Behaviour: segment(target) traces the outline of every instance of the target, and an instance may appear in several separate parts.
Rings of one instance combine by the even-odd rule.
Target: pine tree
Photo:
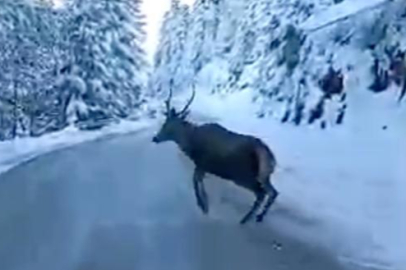
[[[37,96],[44,88],[45,86],[50,84],[51,71],[53,63],[53,42],[55,39],[55,32],[50,22],[55,15],[51,11],[47,6],[39,5],[30,5],[22,1],[14,2],[5,1],[2,5],[2,11],[0,14],[0,27],[2,33],[0,37],[2,44],[0,74],[0,81],[2,86],[0,102],[1,126],[0,139],[7,139],[22,136],[32,135],[36,116],[36,105],[40,106],[41,100],[33,105],[33,97]]]
[[[82,107],[87,106],[88,118],[82,120],[91,120],[127,117],[139,105],[140,97],[146,82],[146,75],[144,71],[147,65],[142,45],[145,39],[144,24],[144,17],[140,12],[140,1],[121,0],[103,1],[77,0],[72,9],[74,15],[66,30],[68,37],[72,57],[69,70],[68,77],[74,76],[79,80],[84,80],[85,86],[77,97],[75,90],[63,90],[69,92],[64,96],[67,100],[64,106],[65,109],[75,107],[69,102],[80,102]]]
[[[204,5],[202,1],[196,1],[193,8],[193,14],[191,22],[191,25],[189,33],[188,40],[190,42],[188,51],[190,60],[193,68],[193,74],[197,74],[202,68],[205,63],[207,56],[204,55],[203,47],[205,40],[205,20],[203,16],[204,12]]]
[[[216,52],[216,46],[218,35],[219,24],[217,11],[219,13],[219,1],[207,0],[208,1],[197,0],[194,5],[190,24],[191,24],[188,37],[188,53],[193,69],[195,75],[208,63],[212,60]]]
[[[82,121],[96,121],[101,118],[116,118],[128,116],[141,103],[140,96],[144,90],[146,81],[145,68],[147,64],[142,46],[145,38],[144,25],[144,17],[139,10],[140,2],[131,0],[100,1],[74,0],[63,9],[53,9],[49,1],[1,0],[0,23],[0,140],[11,139],[17,136],[36,136],[52,131],[60,130],[70,123],[78,123]]]
[[[150,90],[155,93],[166,92],[172,86],[176,91],[180,91],[187,86],[187,81],[192,77],[191,75],[187,52],[187,43],[189,20],[189,9],[187,5],[181,5],[177,0],[171,1],[171,9],[165,15],[163,23],[160,32],[160,39],[154,61],[154,73],[150,80]]]

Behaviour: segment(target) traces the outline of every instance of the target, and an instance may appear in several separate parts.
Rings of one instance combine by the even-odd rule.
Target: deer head
[[[183,109],[179,113],[173,108],[171,106],[171,101],[173,93],[171,87],[168,99],[165,102],[166,109],[165,114],[165,121],[158,133],[154,136],[152,141],[155,143],[159,143],[167,141],[175,141],[179,137],[185,122],[186,117],[190,114],[189,108],[193,101],[195,96],[195,88],[193,88],[193,93],[191,97]]]

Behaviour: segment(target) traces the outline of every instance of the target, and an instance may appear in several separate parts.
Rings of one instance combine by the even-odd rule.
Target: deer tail
[[[256,148],[256,152],[258,159],[258,180],[259,180],[261,184],[266,184],[265,182],[269,181],[271,173],[272,174],[273,174],[277,165],[277,162],[275,157],[271,150],[263,143],[260,143]]]

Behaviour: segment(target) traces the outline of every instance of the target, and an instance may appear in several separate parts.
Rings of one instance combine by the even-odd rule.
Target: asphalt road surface
[[[352,269],[339,263],[333,254],[283,233],[268,221],[284,213],[270,210],[263,225],[252,223],[242,227],[237,222],[250,207],[254,197],[213,177],[207,180],[210,209],[209,216],[202,215],[195,202],[191,181],[193,166],[172,144],[156,145],[151,143],[152,130],[139,133],[92,142],[48,154],[27,162],[0,176],[0,270],[101,270],[215,270],[219,269],[280,270],[300,269],[321,270]]]

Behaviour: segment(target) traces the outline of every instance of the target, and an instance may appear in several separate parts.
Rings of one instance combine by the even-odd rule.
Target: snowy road
[[[261,225],[253,224],[243,227],[238,225],[239,218],[250,206],[252,199],[249,194],[232,199],[235,189],[208,179],[208,189],[211,211],[208,217],[202,216],[196,206],[190,179],[192,172],[191,164],[177,152],[173,144],[155,145],[150,143],[151,131],[96,141],[45,155],[18,167],[0,176],[0,270],[57,270],[72,269],[76,270],[167,269],[185,270],[200,269],[278,269],[323,270],[345,269],[336,262],[334,258],[321,250],[282,234],[268,222],[284,213],[280,211],[270,211],[267,223]]]

